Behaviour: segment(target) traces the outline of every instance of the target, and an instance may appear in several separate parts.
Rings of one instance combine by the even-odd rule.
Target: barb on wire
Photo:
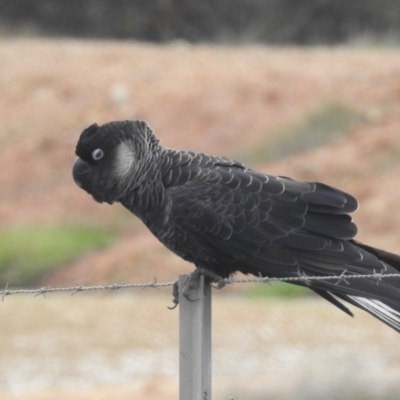
[[[1,293],[3,293],[2,298],[2,302],[4,302],[4,300],[5,296],[9,295],[8,286],[10,285],[7,283],[3,292]]]
[[[345,275],[347,271],[347,269],[345,270],[341,273],[340,277],[336,283],[335,284],[335,285],[339,285],[342,282],[346,283],[347,285],[351,285],[350,284],[346,279],[346,275]],[[375,275],[375,271],[374,269],[374,273]]]
[[[382,271],[380,274],[376,272],[375,268],[373,271],[375,276],[377,287],[382,280]]]
[[[46,299],[46,293],[50,287],[48,286],[44,287],[41,288],[37,290],[39,291],[33,296],[36,297],[40,295],[43,295]]]
[[[230,284],[257,283],[266,283],[271,284],[275,282],[286,282],[290,283],[297,282],[304,282],[308,287],[312,281],[321,281],[332,280],[337,281],[333,284],[337,285],[343,282],[348,285],[350,284],[348,280],[355,279],[375,279],[378,285],[384,278],[400,278],[400,273],[384,274],[386,273],[379,273],[375,271],[371,274],[352,274],[346,275],[346,270],[339,275],[319,276],[309,276],[303,273],[297,276],[281,278],[258,277],[243,279],[237,279],[233,277],[222,281],[227,285]],[[45,297],[47,293],[60,292],[72,292],[71,297],[78,292],[100,290],[113,290],[137,288],[143,289],[150,288],[156,288],[173,286],[175,282],[163,282],[159,283],[155,277],[152,282],[146,283],[114,284],[93,286],[85,286],[78,284],[68,287],[53,287],[47,286],[34,289],[9,289],[8,283],[0,294],[3,302],[6,296],[18,294],[32,294],[36,297],[42,295]]]

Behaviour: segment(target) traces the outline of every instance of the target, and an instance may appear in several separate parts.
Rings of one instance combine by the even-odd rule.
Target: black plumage
[[[396,255],[356,242],[357,228],[348,214],[354,212],[358,206],[357,200],[349,194],[321,183],[296,181],[289,178],[264,174],[247,168],[241,163],[228,158],[163,148],[147,124],[141,121],[119,121],[99,126],[94,124],[82,132],[76,148],[77,159],[73,167],[73,175],[77,184],[99,202],[119,202],[142,220],[151,231],[165,246],[184,259],[223,278],[237,271],[264,277],[284,277],[371,274],[377,273],[388,274],[398,273],[400,269],[400,257]],[[347,313],[352,314],[339,300],[344,300],[370,313],[400,332],[400,278],[383,277],[379,282],[375,279],[328,280],[295,283],[308,287]]]

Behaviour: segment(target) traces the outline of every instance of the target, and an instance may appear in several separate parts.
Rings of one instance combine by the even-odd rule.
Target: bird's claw
[[[167,307],[168,309],[173,310],[178,306],[179,302],[179,280],[178,280],[174,282],[172,291],[173,299],[173,303],[174,305],[170,307]]]
[[[222,289],[226,284],[225,280],[218,275],[206,269],[202,268],[196,268],[185,280],[184,285],[182,290],[182,294],[186,300],[194,302],[200,299],[191,299],[189,295],[189,290],[195,288],[199,285],[199,279],[202,274],[205,278],[207,283],[216,283],[216,285],[212,285],[213,288],[218,289]],[[179,303],[179,280],[174,281],[172,295],[173,293],[173,306],[168,308],[172,310],[176,308]]]
[[[191,299],[188,293],[189,289],[195,288],[198,283],[198,279],[200,275],[198,273],[196,269],[193,273],[189,274],[189,276],[185,279],[183,288],[182,293],[186,300],[191,301],[196,301],[199,299]],[[179,302],[179,280],[178,280],[174,282],[173,287],[172,293],[173,297],[173,307],[167,307],[171,310],[175,309],[178,306]]]
[[[199,273],[200,274],[204,275],[207,280],[208,283],[211,283],[213,288],[218,290],[221,289],[226,286],[226,281],[218,275],[215,273],[206,269],[200,268],[197,269]],[[213,283],[217,283],[214,286]]]

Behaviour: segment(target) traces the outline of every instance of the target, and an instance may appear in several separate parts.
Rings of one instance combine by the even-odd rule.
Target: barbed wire
[[[301,282],[307,285],[314,281],[336,280],[335,284],[343,283],[350,284],[347,280],[356,279],[375,279],[378,285],[383,278],[400,278],[400,273],[395,273],[387,274],[375,272],[371,274],[352,274],[346,275],[346,270],[342,274],[338,275],[316,276],[308,276],[304,274],[294,277],[259,277],[244,279],[228,278],[230,279],[221,279],[218,283],[218,287],[234,284],[261,283],[288,282],[288,283]],[[3,301],[6,296],[20,294],[32,294],[35,296],[44,295],[55,292],[72,292],[73,295],[78,292],[104,290],[115,290],[137,288],[143,289],[150,288],[157,288],[173,286],[176,281],[166,282],[157,282],[156,277],[152,282],[144,283],[139,283],[117,284],[85,286],[78,284],[67,287],[57,287],[45,286],[40,288],[30,289],[8,289],[8,283],[3,291],[0,291],[0,295]]]

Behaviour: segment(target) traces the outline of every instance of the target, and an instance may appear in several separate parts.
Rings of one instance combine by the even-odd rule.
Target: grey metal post
[[[179,277],[179,324],[180,338],[179,342],[180,350],[180,367],[179,386],[180,400],[211,400],[212,396],[211,391],[211,286],[204,283],[204,276],[200,276],[200,283],[198,287],[187,290],[188,297],[196,301],[190,301],[183,296],[182,292],[187,275],[183,275]]]

